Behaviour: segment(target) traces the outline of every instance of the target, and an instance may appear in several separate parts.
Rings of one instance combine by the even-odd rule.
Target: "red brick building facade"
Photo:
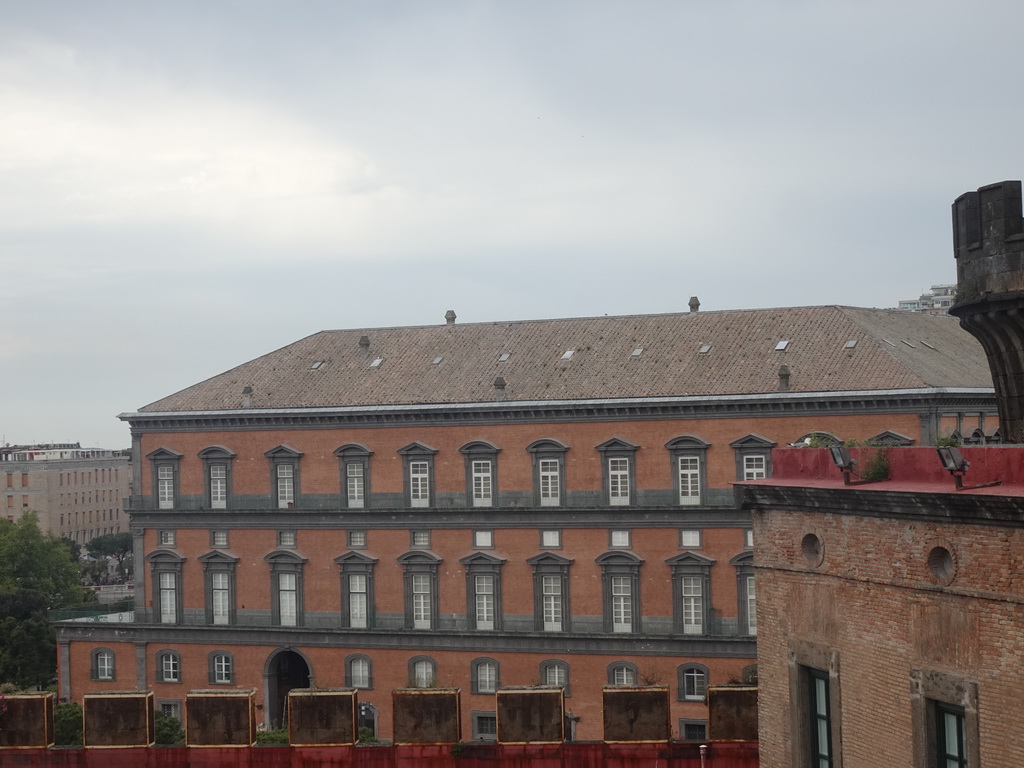
[[[601,739],[601,688],[607,684],[666,683],[673,692],[673,726],[682,738],[703,738],[705,686],[754,675],[756,622],[750,513],[735,506],[733,481],[771,476],[773,446],[850,439],[924,445],[954,431],[986,440],[996,429],[994,400],[981,350],[948,318],[837,307],[458,325],[322,332],[122,417],[132,426],[135,486],[131,507],[137,569],[135,622],[119,626],[67,623],[58,629],[61,696],[78,701],[85,691],[134,687],[154,690],[159,705],[176,712],[188,689],[218,686],[254,688],[267,725],[281,723],[283,695],[292,687],[356,686],[368,708],[364,724],[390,736],[390,691],[407,685],[461,687],[465,738],[487,738],[493,730],[494,690],[501,685],[562,684],[576,739]]]
[[[882,764],[930,768],[934,766],[1024,765],[1024,751],[1017,726],[1023,716],[1020,661],[1024,656],[1024,589],[1020,577],[1024,548],[1024,448],[1009,446],[962,449],[970,466],[959,492],[932,448],[891,448],[888,480],[848,487],[824,450],[784,450],[774,452],[775,478],[745,485],[742,504],[752,510],[757,548],[760,688],[760,743],[762,766],[856,768]],[[1002,485],[972,488],[996,480]]]

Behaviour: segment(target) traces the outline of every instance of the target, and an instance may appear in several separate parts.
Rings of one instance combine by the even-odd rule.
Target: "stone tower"
[[[1024,225],[1020,181],[1002,181],[962,195],[952,205],[954,245],[958,279],[957,302],[949,311],[960,319],[962,327],[978,339],[986,352],[995,387],[1003,441],[1009,443],[1024,443]]]

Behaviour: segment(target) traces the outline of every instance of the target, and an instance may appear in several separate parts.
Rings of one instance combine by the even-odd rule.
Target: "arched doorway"
[[[298,652],[288,649],[283,649],[274,653],[268,660],[266,671],[266,684],[267,728],[274,729],[286,727],[287,698],[288,692],[295,688],[306,688],[312,686],[312,672],[306,659]]]

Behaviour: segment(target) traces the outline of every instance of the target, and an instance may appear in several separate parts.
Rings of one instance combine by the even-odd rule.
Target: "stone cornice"
[[[787,485],[735,486],[738,505],[747,510],[764,509],[800,512],[818,512],[891,519],[901,519],[956,524],[970,524],[1024,527],[1024,498],[984,494],[928,492],[886,491],[876,486],[871,490],[858,490],[844,486],[837,488],[812,488]]]
[[[532,423],[571,421],[608,421],[796,415],[826,412],[831,414],[928,412],[937,409],[995,411],[994,389],[988,388],[927,388],[846,392],[779,393],[659,398],[613,398],[586,400],[355,406],[320,408],[245,409],[202,411],[121,413],[118,418],[129,423],[134,433],[170,431],[240,431],[262,429],[324,429],[344,427],[384,427],[415,424],[436,426],[462,423],[475,425],[511,422]]]
[[[131,642],[159,644],[162,648],[196,644],[225,647],[252,646],[320,647],[422,651],[459,650],[491,653],[508,652],[541,653],[556,657],[564,656],[568,647],[578,654],[583,648],[587,653],[617,656],[664,656],[681,658],[713,657],[756,658],[755,638],[743,636],[672,637],[640,633],[617,635],[581,633],[541,633],[387,630],[355,630],[240,626],[236,627],[152,624],[108,624],[92,622],[61,622],[56,624],[59,643],[86,641],[93,643]]]

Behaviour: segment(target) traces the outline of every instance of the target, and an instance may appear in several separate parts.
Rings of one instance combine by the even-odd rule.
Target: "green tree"
[[[22,589],[35,591],[44,596],[46,607],[50,609],[83,602],[79,566],[72,559],[68,550],[54,534],[44,534],[39,528],[36,512],[28,512],[16,522],[0,520],[0,593]]]
[[[83,603],[84,591],[80,586],[80,569],[67,546],[56,536],[40,531],[35,513],[28,513],[16,522],[0,520],[0,682],[9,682],[24,687],[49,684],[55,676],[56,664],[55,633],[47,618],[47,610]]]
[[[125,575],[125,562],[131,555],[133,546],[132,533],[126,532],[108,534],[94,538],[86,543],[86,549],[89,555],[95,558],[112,557],[117,561],[119,573],[123,579]]]
[[[184,745],[185,737],[181,723],[177,718],[158,710],[155,713],[155,743],[161,745]]]
[[[81,705],[74,703],[57,704],[54,709],[54,740],[56,745],[65,746],[77,746],[82,744],[83,738],[83,711]]]
[[[74,540],[66,537],[61,537],[61,541],[68,549],[73,561],[78,562],[81,555],[81,545]]]

